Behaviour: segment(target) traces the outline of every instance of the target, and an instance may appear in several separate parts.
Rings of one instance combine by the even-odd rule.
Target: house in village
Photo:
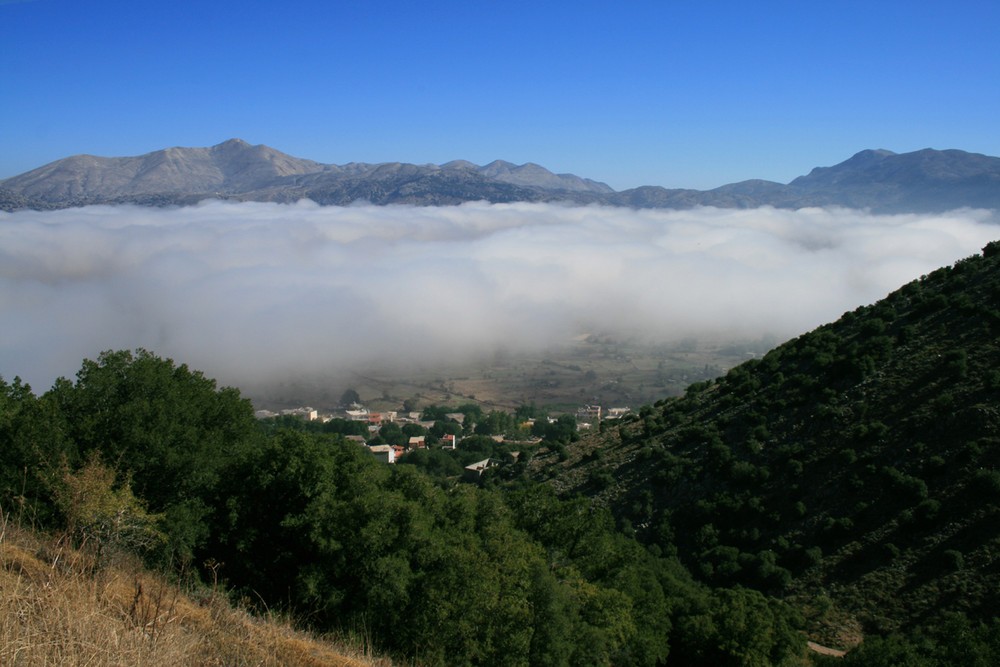
[[[457,443],[457,437],[453,434],[446,434],[441,437],[441,449],[456,449]]]
[[[276,412],[264,409],[256,410],[254,414],[257,419],[266,419],[281,416],[292,416],[300,418],[306,421],[316,421],[320,419],[318,411],[311,407],[299,407],[297,408],[284,409],[279,412]]]
[[[396,457],[396,451],[394,447],[390,445],[377,445],[369,447],[370,452],[379,460],[385,463],[395,463]]]
[[[376,426],[380,427],[382,424],[397,421],[397,413],[394,411],[387,411],[385,412],[366,412],[367,416],[362,416],[359,420],[368,422],[369,426]]]
[[[601,422],[604,419],[618,419],[631,411],[629,407],[621,407],[611,408],[604,412],[601,406],[591,405],[587,405],[578,409],[576,413],[576,417],[579,429],[589,429],[593,424]]]
[[[475,483],[478,482],[484,472],[488,469],[496,466],[499,463],[491,459],[485,459],[465,467],[462,478],[463,481]]]
[[[295,416],[307,421],[315,421],[319,418],[318,411],[311,407],[301,407],[297,408],[287,409],[281,411],[281,415]]]

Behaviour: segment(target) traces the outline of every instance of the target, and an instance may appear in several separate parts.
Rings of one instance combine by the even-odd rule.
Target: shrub
[[[614,478],[608,470],[601,469],[603,470],[595,470],[590,473],[589,478],[592,483],[600,489],[603,490],[609,488],[614,482]]]
[[[118,482],[116,470],[102,463],[100,459],[100,453],[95,450],[85,464],[75,472],[64,469],[60,486],[56,491],[57,503],[66,519],[68,532],[83,544],[89,544],[101,557],[109,550],[137,551],[151,548],[163,540],[163,536],[156,526],[163,516],[148,513],[142,500],[134,496],[128,480]]]
[[[850,533],[854,526],[853,521],[847,517],[836,519],[828,517],[825,522],[823,528],[824,532],[832,536],[845,536]]]
[[[924,298],[917,310],[919,314],[924,315],[932,313],[946,308],[948,304],[948,298],[944,295],[939,293],[932,296]]]
[[[954,395],[949,392],[943,392],[936,397],[932,402],[932,406],[936,413],[942,416],[949,414],[953,410],[955,403]]]
[[[957,310],[964,313],[969,313],[975,310],[976,306],[971,297],[967,294],[963,292],[957,292],[952,295],[950,299],[950,305]]]
[[[886,330],[887,326],[885,321],[878,317],[872,317],[863,321],[862,322],[860,328],[861,333],[867,336],[883,333]]]
[[[990,370],[986,377],[985,385],[988,390],[995,391],[1000,389],[1000,371],[996,370]]]
[[[891,490],[900,495],[905,502],[915,502],[927,498],[929,490],[926,483],[919,478],[904,474],[894,468],[888,467],[884,472],[890,484]]]
[[[964,559],[962,554],[959,550],[949,549],[943,552],[943,557],[945,566],[954,571],[962,570],[964,566]]]
[[[975,490],[987,498],[988,500],[993,501],[1000,495],[1000,471],[993,469],[979,469],[973,477],[973,483]]]
[[[941,504],[940,502],[934,499],[925,499],[917,506],[915,514],[916,518],[921,521],[931,521],[936,518],[940,510]]]
[[[944,471],[946,467],[946,462],[943,457],[935,455],[930,457],[926,462],[925,469],[929,474],[938,474]]]
[[[965,350],[957,349],[959,350],[951,350],[945,353],[944,358],[946,372],[950,375],[961,378],[965,378],[967,374],[967,354]]]
[[[842,463],[848,465],[852,464],[857,461],[857,455],[854,449],[847,448],[849,449],[844,449],[839,452],[839,457]]]

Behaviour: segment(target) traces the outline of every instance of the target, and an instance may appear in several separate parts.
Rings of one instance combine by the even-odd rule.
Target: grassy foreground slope
[[[683,397],[661,401],[618,423],[611,422],[559,455],[555,450],[534,458],[532,474],[567,494],[584,493],[612,509],[621,527],[666,553],[677,553],[696,576],[713,585],[747,585],[788,600],[807,615],[814,640],[846,648],[868,635],[942,627],[949,613],[960,612],[974,623],[1000,616],[996,590],[1000,583],[1000,245],[994,242],[982,252],[909,283],[877,303],[863,307],[731,370],[725,377],[692,385]]]
[[[293,665],[307,667],[359,667],[391,664],[344,644],[333,644],[296,630],[278,619],[256,617],[232,607],[223,595],[204,589],[196,595],[141,567],[133,557],[113,564],[99,564],[91,553],[67,547],[64,542],[10,526],[0,520],[0,664],[7,665],[224,665]]]

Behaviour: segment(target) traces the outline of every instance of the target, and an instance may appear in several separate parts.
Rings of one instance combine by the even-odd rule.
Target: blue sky
[[[902,152],[933,146],[1000,155],[1000,55],[995,36],[1000,23],[1000,2],[521,2],[321,2],[306,0],[275,2],[0,0],[0,76],[0,179],[72,154],[135,155],[171,146],[208,146],[236,137],[325,163],[401,161],[442,163],[450,160],[536,162],[556,172],[572,172],[623,189],[645,184],[706,189],[749,177],[785,182],[816,167],[834,164],[867,147]]]

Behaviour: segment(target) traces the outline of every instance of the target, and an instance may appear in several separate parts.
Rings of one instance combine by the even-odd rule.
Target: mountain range
[[[460,159],[443,164],[369,163],[326,164],[291,156],[264,145],[251,145],[237,138],[209,147],[169,148],[134,157],[70,156],[0,182],[0,210],[64,208],[91,204],[190,205],[207,198],[247,201],[293,202],[306,197],[322,205],[345,205],[360,201],[374,204],[453,205],[468,201],[511,202],[565,202],[643,208],[689,208],[704,205],[727,208],[836,206],[867,209],[878,213],[937,212],[967,207],[1000,209],[1000,158],[956,150],[927,149],[900,154],[885,150],[865,150],[834,166],[816,168],[786,184],[763,180],[748,180],[708,190],[678,189],[649,186],[617,191],[603,183],[571,174],[556,174],[534,163],[518,165],[500,160],[481,166]]]

